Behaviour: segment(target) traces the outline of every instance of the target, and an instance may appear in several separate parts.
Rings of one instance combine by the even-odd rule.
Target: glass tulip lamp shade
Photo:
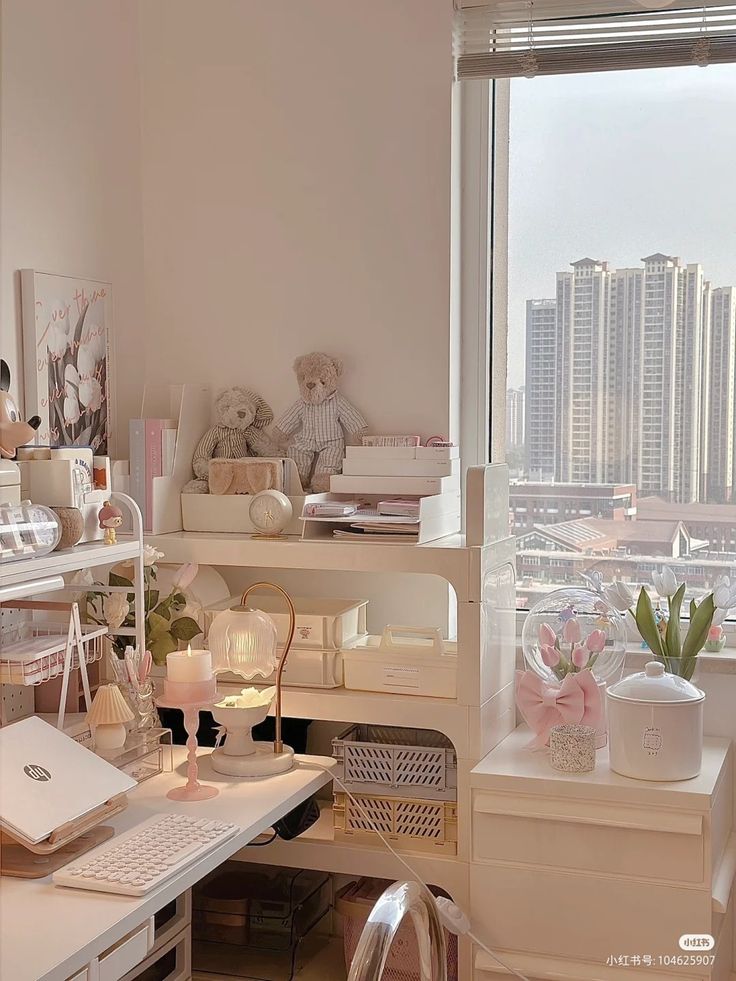
[[[604,597],[593,591],[581,588],[565,588],[551,592],[532,607],[525,621],[522,633],[522,648],[527,667],[549,683],[558,684],[569,674],[589,669],[599,683],[611,684],[621,678],[626,650],[625,619]]]
[[[230,775],[253,777],[285,772],[293,766],[294,750],[283,745],[281,703],[283,670],[292,642],[295,626],[295,611],[291,599],[281,587],[273,583],[261,582],[251,586],[243,594],[241,604],[216,616],[207,636],[215,674],[234,673],[247,680],[267,677],[276,672],[276,684],[268,690],[269,700],[230,696],[212,706],[213,717],[228,733],[224,746],[213,750],[212,765],[216,771]],[[274,589],[284,600],[290,615],[289,631],[283,653],[279,656],[277,648],[277,630],[273,619],[263,611],[246,606],[249,594],[258,589]],[[251,728],[265,719],[272,700],[275,705],[275,739],[273,744],[253,742],[249,734]]]

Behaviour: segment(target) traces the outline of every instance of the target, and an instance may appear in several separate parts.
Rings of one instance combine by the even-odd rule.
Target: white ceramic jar
[[[662,663],[653,661],[646,664],[644,672],[628,676],[607,690],[607,700],[610,764],[612,770],[632,778],[657,781],[674,781],[692,778],[700,773],[702,758],[704,693],[688,681],[678,676],[665,673]]]

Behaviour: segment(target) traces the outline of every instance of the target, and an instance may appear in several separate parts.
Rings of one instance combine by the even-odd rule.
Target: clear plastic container
[[[62,531],[60,519],[50,507],[25,502],[17,505],[0,505],[0,562],[24,559],[47,555],[56,548],[61,538]]]

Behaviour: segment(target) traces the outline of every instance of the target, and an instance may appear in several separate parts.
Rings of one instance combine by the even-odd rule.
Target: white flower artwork
[[[25,268],[21,273],[21,282],[25,361],[26,413],[42,417],[37,437],[38,444],[57,446],[91,446],[97,455],[110,455],[109,437],[111,432],[110,347],[112,320],[112,293],[110,284],[49,274]]]

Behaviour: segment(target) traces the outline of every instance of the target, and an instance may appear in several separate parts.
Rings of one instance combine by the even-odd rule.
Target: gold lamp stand
[[[273,703],[275,707],[275,743],[254,742],[249,737],[251,728],[265,720],[269,706],[241,707],[232,707],[219,703],[211,706],[213,718],[228,731],[229,736],[224,745],[215,749],[211,756],[211,766],[219,773],[234,776],[256,778],[287,772],[294,767],[294,750],[290,747],[284,746],[282,736],[282,679],[284,667],[293,641],[296,619],[294,605],[287,592],[279,585],[268,582],[259,582],[248,587],[242,595],[240,606],[245,607],[249,595],[256,590],[270,589],[279,594],[287,605],[290,619],[287,639],[276,669],[275,693]],[[243,753],[245,745],[249,751]]]

